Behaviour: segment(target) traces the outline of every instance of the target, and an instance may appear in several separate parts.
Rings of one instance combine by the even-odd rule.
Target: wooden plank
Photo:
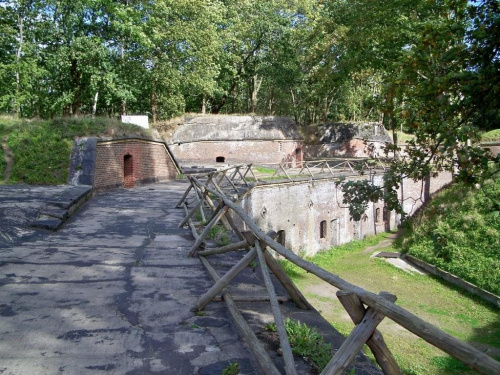
[[[500,374],[500,363],[482,352],[443,331],[406,310],[383,298],[352,284],[301,258],[265,234],[249,216],[244,212],[242,208],[234,204],[230,199],[211,189],[213,193],[223,200],[231,209],[237,213],[258,238],[287,259],[307,271],[314,274],[339,289],[351,291],[357,294],[361,301],[380,312],[423,339],[482,374],[488,375],[493,374]]]
[[[188,256],[193,256],[195,251],[197,250],[200,245],[207,236],[213,226],[217,224],[221,217],[223,215],[228,211],[228,207],[226,206],[217,213],[207,225],[203,231],[200,235],[200,236],[195,242],[191,248],[188,254]]]
[[[195,240],[199,239],[200,236],[199,235],[197,232],[197,231],[192,222],[193,221],[189,219],[188,221],[188,225],[190,229]],[[187,216],[188,212],[187,206],[184,202],[183,206],[185,210]]]
[[[385,375],[401,375],[402,373],[395,359],[386,344],[381,333],[376,329],[373,334],[366,343],[372,352],[377,362]],[[365,308],[357,296],[353,292],[338,291],[337,296],[355,324],[359,324],[362,320],[366,312]],[[390,301],[394,302],[395,298]]]
[[[267,264],[275,276],[278,280],[283,286],[294,302],[300,309],[308,310],[313,308],[306,299],[300,291],[286,273],[278,262],[268,251],[264,251],[264,254]]]
[[[198,252],[198,255],[203,256],[207,256],[216,254],[220,254],[232,251],[236,251],[246,249],[248,249],[250,246],[247,241],[239,241],[241,242],[234,243],[224,246],[212,249],[210,249]]]
[[[235,302],[269,302],[271,297],[267,296],[235,296],[237,297],[232,297]],[[277,296],[277,298],[280,303],[291,302],[292,300],[290,297],[286,296]],[[211,301],[215,302],[219,302],[224,300],[223,296],[222,298],[217,296]]]
[[[320,375],[340,375],[344,373],[355,358],[358,353],[374,332],[379,323],[384,319],[384,315],[379,313],[373,309],[369,308],[364,315],[362,320],[358,323],[327,365]],[[391,299],[395,300],[395,296]]]
[[[257,252],[265,285],[269,295],[271,307],[273,313],[281,347],[285,363],[285,370],[287,375],[296,375],[297,373],[295,368],[295,364],[284,322],[276,295],[274,287],[271,280],[264,255],[260,245],[259,241],[255,241],[255,249]]]
[[[200,191],[198,187],[196,187],[195,190],[196,193],[195,196],[198,202],[201,202],[201,204],[199,208],[201,217],[203,223],[207,221],[206,220],[205,214],[203,208],[203,204],[205,200],[205,199],[204,195],[200,193]]]
[[[183,227],[192,217],[195,213],[200,207],[203,203],[203,201],[198,201],[197,205],[189,212],[186,216],[178,225],[179,228]]]
[[[190,191],[193,187],[193,183],[190,181],[191,183],[176,206],[176,208],[182,207],[181,206],[185,199],[188,195]]]
[[[218,294],[229,284],[234,277],[235,277],[245,268],[257,257],[257,253],[255,249],[252,249],[234,266],[222,277],[199,299],[194,308],[194,310],[201,310]]]
[[[266,351],[253,331],[241,314],[231,296],[226,290],[222,294],[229,312],[240,334],[248,344],[248,346],[254,355],[262,374],[267,375],[280,375],[280,373]],[[216,283],[220,278],[216,271],[210,264],[206,258],[202,257],[200,259],[213,279]]]

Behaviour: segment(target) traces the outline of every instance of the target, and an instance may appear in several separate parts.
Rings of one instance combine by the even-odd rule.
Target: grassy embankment
[[[385,238],[387,234],[380,235],[337,247],[313,257],[311,261],[350,282],[373,292],[388,291],[398,296],[397,304],[456,337],[484,351],[500,361],[500,320],[499,309],[435,277],[402,271],[381,259],[369,257],[373,250],[369,248]],[[403,240],[384,251],[405,251],[479,284],[484,288],[498,294],[500,283],[500,217],[496,216],[492,202],[479,190],[471,190],[457,184],[436,197],[422,215],[411,222]],[[386,318],[381,324],[380,329],[405,374],[474,374],[471,370]],[[342,333],[347,335],[354,326],[335,296],[336,289],[285,261],[287,271],[314,306]],[[486,185],[485,192],[500,202],[500,180]]]
[[[3,151],[0,146],[0,183],[54,184],[62,184],[67,182],[70,156],[74,138],[88,136],[149,135],[149,131],[130,124],[123,124],[117,120],[108,118],[64,118],[49,120],[18,120],[10,118],[0,118],[0,139],[7,137],[6,143],[14,155],[12,171],[9,181],[3,181],[6,164]]]
[[[484,142],[491,142],[500,141],[500,129],[495,129],[482,134],[481,139]]]

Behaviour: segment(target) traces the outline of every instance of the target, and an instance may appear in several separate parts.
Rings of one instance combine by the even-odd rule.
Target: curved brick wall
[[[122,186],[130,187],[144,183],[171,180],[176,178],[178,171],[174,161],[165,145],[160,142],[149,141],[137,139],[120,140],[97,142],[96,151],[96,155],[93,186],[97,189],[124,187]]]
[[[242,141],[206,141],[178,144],[173,144],[169,146],[178,161],[183,165],[187,164],[206,163],[214,164],[217,157],[223,157],[225,163],[231,164],[246,163],[264,164],[269,163],[278,163],[300,161],[302,157],[301,151],[297,154],[296,149],[302,149],[301,142],[290,140],[277,141],[271,140],[246,140]]]

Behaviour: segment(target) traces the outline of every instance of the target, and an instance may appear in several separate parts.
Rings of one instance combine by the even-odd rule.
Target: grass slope
[[[500,361],[500,322],[498,318],[498,309],[434,277],[408,273],[396,268],[379,258],[371,258],[366,249],[388,236],[383,234],[376,237],[370,237],[362,241],[358,241],[323,252],[310,259],[314,263],[350,282],[373,292],[387,291],[398,296],[397,304],[425,320],[435,325],[456,337],[471,344]],[[396,359],[405,374],[412,375],[462,375],[475,373],[456,360],[450,357],[390,320],[385,318],[379,328]],[[349,317],[335,295],[337,289],[286,261],[282,261],[287,272],[308,299],[332,325],[344,335],[348,335],[354,326]],[[399,251],[390,247],[383,251]],[[369,350],[365,347],[364,352],[371,357]]]
[[[72,150],[74,138],[88,136],[149,135],[149,131],[130,124],[123,124],[117,120],[106,118],[65,118],[43,121],[28,121],[9,118],[0,118],[0,139],[7,136],[7,144],[14,155],[14,161],[10,180],[3,183],[52,184],[63,184],[67,182],[70,156]],[[0,148],[0,180],[2,179],[6,165],[3,152]]]
[[[500,216],[498,211],[500,202],[500,179],[496,179],[485,184],[482,189],[468,188],[460,184],[453,185],[436,196],[421,214],[412,219],[408,225],[408,230],[402,244],[403,251],[456,275],[474,284],[500,296]]]

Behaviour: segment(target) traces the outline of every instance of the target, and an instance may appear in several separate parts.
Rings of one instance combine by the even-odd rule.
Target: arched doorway
[[[134,187],[133,163],[133,159],[132,155],[128,154],[124,156],[124,186],[125,188],[129,188]]]

